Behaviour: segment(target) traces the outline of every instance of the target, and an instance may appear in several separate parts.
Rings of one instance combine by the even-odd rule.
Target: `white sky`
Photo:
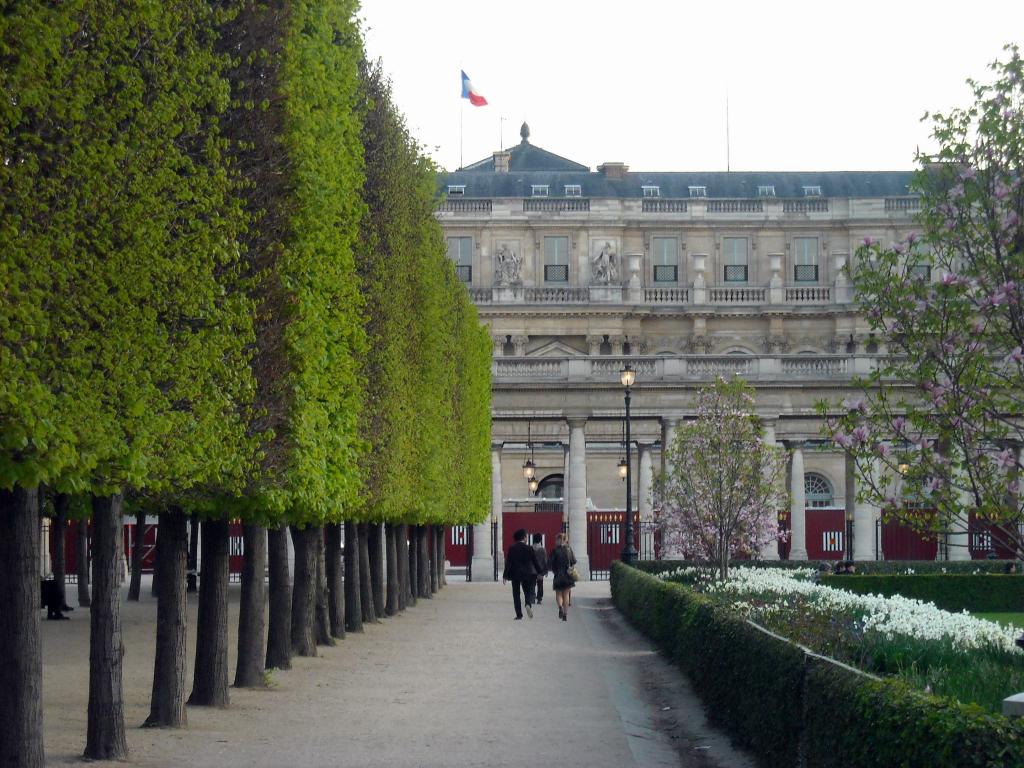
[[[992,79],[986,64],[1003,56],[1002,46],[1024,37],[1024,0],[859,0],[855,2],[778,0],[579,0],[362,0],[362,15],[368,55],[381,58],[412,133],[443,168],[460,166],[460,110],[463,124],[462,159],[466,164],[488,156],[499,147],[499,129],[506,147],[518,144],[521,121],[528,120],[533,144],[593,167],[605,161],[623,161],[636,171],[726,170],[726,91],[729,97],[731,170],[887,170],[912,168],[915,147],[929,148],[929,124],[919,121],[923,113],[967,105],[971,99],[965,78]],[[490,105],[477,108],[460,98],[460,69],[464,69]]]

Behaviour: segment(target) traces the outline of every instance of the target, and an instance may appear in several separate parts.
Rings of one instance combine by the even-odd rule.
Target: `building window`
[[[466,187],[463,185],[448,185],[447,189],[449,196],[464,196]]]
[[[549,194],[549,185],[531,185],[531,197],[547,197]]]
[[[794,278],[795,282],[818,282],[818,238],[793,238],[793,250]]]
[[[642,185],[642,191],[643,197],[660,197],[660,187],[653,185]]]
[[[568,283],[568,248],[569,244],[568,237],[562,236],[545,236],[544,241],[544,280],[548,283]]]
[[[757,189],[757,197],[775,197],[775,189],[773,185],[759,185]]]
[[[575,184],[568,184],[564,186],[564,193],[566,197],[580,197],[582,193],[581,185]]]
[[[822,197],[822,186],[803,186],[803,193],[805,197]]]
[[[724,272],[724,282],[746,282],[748,278],[747,238],[728,238],[723,238],[722,248],[725,267]]]
[[[448,256],[455,264],[456,273],[459,279],[465,283],[470,283],[472,279],[472,237],[447,237]]]
[[[678,278],[678,239],[673,237],[654,237],[652,241],[652,246],[654,270],[654,282],[676,283]]]
[[[915,280],[923,282],[931,282],[931,266],[927,264],[918,264],[910,266],[909,271],[910,277]]]
[[[805,493],[806,507],[811,508],[828,508],[833,506],[834,500],[833,491],[831,485],[827,479],[821,475],[816,473],[806,473],[804,482],[805,486]]]
[[[707,186],[688,186],[689,193],[689,197],[694,198],[707,198]]]

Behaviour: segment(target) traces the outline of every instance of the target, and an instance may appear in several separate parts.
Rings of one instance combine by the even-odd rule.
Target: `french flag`
[[[485,106],[488,102],[474,87],[468,75],[463,71],[461,71],[462,92],[461,97],[467,99],[475,106]]]

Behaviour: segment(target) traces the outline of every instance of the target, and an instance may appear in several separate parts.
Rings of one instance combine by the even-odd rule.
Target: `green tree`
[[[259,275],[257,344],[254,362],[259,416],[252,422],[253,431],[273,436],[263,449],[260,471],[245,493],[245,506],[270,526],[271,603],[267,666],[288,666],[292,644],[300,654],[315,655],[314,625],[317,564],[321,538],[314,534],[327,522],[338,522],[355,501],[360,486],[359,457],[365,446],[357,432],[362,393],[357,364],[366,347],[362,316],[363,305],[353,254],[364,206],[359,193],[363,184],[363,160],[360,133],[358,65],[363,53],[352,0],[278,2],[243,2],[239,15],[221,29],[220,48],[231,56],[232,107],[225,119],[225,133],[236,142],[235,162],[246,183],[243,201],[254,222],[243,239],[250,271]],[[291,606],[279,580],[288,573],[281,561],[283,524],[292,524],[296,549],[296,578]],[[256,605],[247,602],[243,609],[247,622]]]
[[[841,412],[822,404],[834,440],[854,455],[863,497],[883,506],[886,515],[924,532],[949,536],[950,546],[967,547],[969,518],[987,526],[996,541],[1022,556],[1021,525],[1024,520],[1020,454],[1024,441],[1024,148],[1024,66],[1016,46],[1008,46],[1008,60],[991,64],[996,79],[987,85],[968,80],[976,98],[971,106],[931,115],[938,152],[921,156],[913,187],[921,197],[920,232],[894,244],[867,241],[857,251],[852,270],[858,301],[874,332],[887,344],[889,353],[860,385],[863,395],[845,402]],[[936,514],[922,515],[913,508],[933,508]]]

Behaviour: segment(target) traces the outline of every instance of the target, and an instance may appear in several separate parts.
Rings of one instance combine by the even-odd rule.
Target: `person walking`
[[[544,537],[539,533],[535,533],[532,538],[533,542],[533,548],[536,554],[537,562],[540,570],[537,576],[536,585],[536,605],[541,605],[544,591],[544,579],[548,569],[547,554],[542,542]]]
[[[573,566],[577,563],[574,553],[568,543],[566,533],[559,533],[556,539],[556,544],[548,560],[548,565],[553,575],[552,589],[554,589],[559,610],[559,618],[566,622],[571,598],[571,589],[575,585],[574,570]]]
[[[520,591],[524,594],[527,615],[532,619],[533,613],[534,594],[538,575],[541,571],[535,550],[526,542],[527,534],[525,529],[517,529],[513,535],[514,542],[507,553],[503,575],[503,584],[512,581],[513,599],[516,616],[516,620],[522,620],[522,605]]]

